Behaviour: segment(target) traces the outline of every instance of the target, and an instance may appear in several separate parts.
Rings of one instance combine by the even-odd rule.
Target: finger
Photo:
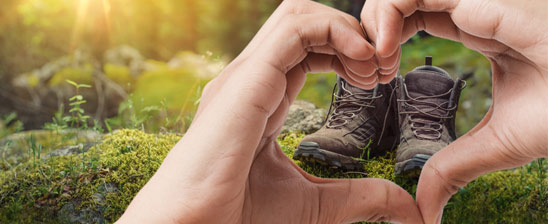
[[[340,17],[349,23],[357,30],[361,29],[357,20],[353,17],[345,13],[338,10],[313,1],[284,1],[269,18],[238,57],[236,60],[247,57],[254,51],[264,46],[264,41],[270,37],[272,33],[280,29],[279,24],[288,18],[296,15],[311,14],[315,14],[319,13],[327,15]]]
[[[327,223],[347,223],[363,221],[378,222],[419,223],[423,223],[421,215],[417,206],[413,198],[403,189],[397,185],[387,180],[370,178],[364,179],[347,179],[343,180],[323,179],[312,178],[316,182],[319,190],[320,206],[320,220],[328,220]]]
[[[287,114],[289,105],[291,105],[304,85],[306,78],[305,74],[307,73],[336,71],[339,75],[345,73],[342,63],[339,61],[338,57],[334,55],[330,55],[313,53],[309,53],[307,57],[304,60],[289,71],[286,76],[287,80],[286,95],[279,107],[276,110],[268,119],[266,130],[274,130],[269,133],[265,133],[265,136],[278,135]]]
[[[339,53],[351,59],[365,61],[372,57],[374,53],[374,49],[364,38],[361,29],[350,24],[341,16],[334,16],[331,14],[307,14],[289,16],[278,25],[279,31],[274,32],[265,42],[262,48],[257,50],[257,55],[261,56],[263,61],[270,63],[281,71],[287,71],[303,60],[306,55],[308,49],[313,46],[319,46],[330,45]]]
[[[375,23],[376,22],[377,10],[377,6],[379,1],[373,1],[369,0],[371,1],[366,1],[360,15],[361,19],[361,24],[366,33],[368,38],[370,42],[372,42],[374,47],[376,45],[377,37],[377,27]]]
[[[308,52],[322,54],[337,55],[337,54],[336,50],[331,47],[332,46],[326,45],[322,45],[324,46],[312,46],[308,48]]]
[[[379,66],[378,73],[381,75],[390,75],[394,73],[399,67],[401,54],[401,47],[398,47],[397,51],[391,56],[386,58],[377,58]]]
[[[465,32],[455,25],[449,13],[439,12],[416,12],[408,18],[406,18],[401,41],[404,42],[417,32],[417,31],[424,30],[430,34],[435,36],[460,42],[469,48],[483,53],[484,55],[489,57],[493,53],[497,54],[507,50],[507,46],[497,41],[478,37]]]
[[[395,70],[390,74],[384,75],[378,75],[379,83],[383,84],[387,84],[387,83],[391,82],[398,73],[399,70],[397,69]]]
[[[386,84],[390,82],[396,75],[398,71],[400,63],[401,53],[401,47],[399,47],[395,54],[393,56],[386,58],[378,58],[380,64],[383,63],[389,65],[387,64],[392,64],[391,67],[387,66],[387,68],[383,69],[379,69],[377,72],[379,82],[383,84]]]
[[[341,61],[345,68],[349,70],[352,74],[356,76],[367,77],[374,75],[377,67],[376,63],[372,60],[360,61],[355,60],[339,53],[335,49],[328,45],[322,46],[313,46],[308,48],[308,52],[323,54],[335,55],[338,56],[340,61]]]
[[[372,60],[360,61],[354,60],[344,55],[339,54],[340,59],[344,66],[355,75],[361,77],[370,77],[374,75],[377,69],[377,67],[376,63]]]
[[[346,71],[343,73],[337,74],[354,86],[364,89],[368,89],[366,90],[372,89],[377,85],[378,81],[378,76],[374,75],[370,76],[365,76],[367,77],[357,75],[353,73],[354,72],[348,70],[346,66],[342,68]]]
[[[455,7],[458,1],[444,1],[422,0],[387,0],[385,1],[378,1],[376,4],[367,5],[363,6],[365,11],[370,12],[374,10],[376,11],[375,17],[368,17],[375,21],[366,23],[368,35],[376,37],[375,41],[378,55],[383,58],[391,56],[397,49],[400,43],[404,22],[404,18],[409,16],[419,9],[421,10],[434,11],[446,11]],[[376,7],[372,10],[373,5]]]

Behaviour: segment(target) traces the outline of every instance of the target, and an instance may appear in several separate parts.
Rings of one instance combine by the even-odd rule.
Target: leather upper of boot
[[[382,154],[386,149],[377,149],[374,147],[379,142],[381,135],[395,134],[390,132],[397,130],[394,109],[389,110],[390,106],[395,107],[395,94],[393,97],[393,103],[388,102],[391,95],[395,93],[393,87],[395,82],[385,85],[379,85],[375,88],[371,90],[365,90],[353,86],[342,79],[339,80],[337,93],[334,95],[335,99],[332,104],[332,111],[329,115],[323,127],[316,132],[303,138],[302,142],[315,142],[323,149],[347,156],[356,157],[360,157],[363,153],[362,149],[366,147],[371,140],[370,148],[374,149],[370,151],[370,155]],[[390,119],[390,121],[385,121],[385,119]],[[390,111],[392,114],[387,115]]]
[[[397,161],[403,161],[409,159],[414,155],[419,154],[432,155],[452,142],[456,139],[454,120],[460,94],[463,84],[458,78],[455,82],[448,73],[441,69],[433,66],[421,66],[407,74],[404,80],[401,81],[398,90],[398,111],[400,122],[400,145],[397,151]]]

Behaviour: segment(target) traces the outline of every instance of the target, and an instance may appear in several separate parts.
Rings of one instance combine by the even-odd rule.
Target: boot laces
[[[434,100],[429,100],[446,96],[452,93],[452,88],[450,90],[442,94],[430,96],[422,96],[415,98],[409,96],[408,92],[404,91],[407,96],[407,100],[398,99],[398,102],[402,102],[404,104],[403,111],[398,112],[401,114],[408,114],[412,131],[415,136],[423,139],[434,140],[440,139],[443,131],[443,122],[447,119],[453,118],[457,105],[455,104],[449,107],[450,103],[450,100],[445,100],[441,103],[435,103]]]
[[[339,85],[343,93],[339,95],[335,94],[335,87],[338,85],[335,85],[333,89],[332,98],[328,112],[328,116],[326,119],[326,128],[339,128],[347,124],[353,118],[358,114],[359,114],[364,107],[369,108],[376,108],[373,104],[374,100],[382,97],[381,93],[375,96],[372,92],[354,93],[346,89],[343,85]],[[334,108],[332,115],[331,112],[331,108]]]

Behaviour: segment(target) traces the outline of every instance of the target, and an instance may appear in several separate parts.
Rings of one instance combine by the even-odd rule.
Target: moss
[[[324,166],[313,164],[304,163],[300,161],[294,161],[297,165],[307,172],[318,177],[331,178],[361,178],[365,177],[382,178],[393,181],[395,180],[394,169],[395,159],[392,152],[384,157],[378,157],[364,162],[364,167],[363,171],[357,172],[345,172],[341,170],[328,168]],[[294,152],[299,142],[305,135],[301,133],[289,133],[278,136],[278,142],[283,152],[290,158],[292,158]]]
[[[170,150],[180,137],[173,134],[161,135],[153,135],[134,130],[120,130],[106,136],[103,143],[80,155],[74,155],[55,157],[35,162],[30,160],[0,174],[0,223],[24,222],[22,223],[43,222],[50,223],[63,222],[83,210],[90,210],[100,215],[108,222],[113,222],[120,216],[141,187],[145,184],[154,173]],[[67,204],[75,205],[76,210],[64,215],[60,213]],[[116,189],[111,192],[105,191],[106,186],[112,186]]]
[[[169,151],[181,137],[173,134],[149,134],[136,130],[119,130],[111,134],[105,136],[103,142],[83,154],[55,157],[35,161],[29,160],[5,172],[0,172],[0,223],[58,223],[75,222],[79,223],[112,222],[119,218],[127,206],[139,190],[155,172]],[[548,219],[548,197],[546,192],[548,181],[546,177],[547,165],[543,159],[535,163],[512,170],[495,172],[479,178],[460,190],[452,199],[445,209],[444,223],[546,223]],[[389,179],[398,183],[414,195],[416,180],[398,179],[394,174],[394,155],[390,154],[384,157],[377,157],[365,162],[363,173],[348,173],[338,170],[296,162],[304,170],[316,176],[334,178],[351,178],[374,177]],[[296,147],[304,135],[300,133],[288,133],[277,138],[282,150],[291,158]]]
[[[71,80],[77,83],[81,84],[85,84],[92,85],[92,77],[93,67],[90,63],[86,63],[81,67],[67,67],[63,68],[53,75],[49,82],[48,81],[49,86],[56,86],[65,83],[65,80]]]
[[[173,134],[161,135],[156,135],[146,134],[140,131],[134,130],[122,130],[106,138],[103,144],[96,148],[102,152],[99,164],[109,170],[109,175],[103,180],[107,183],[113,183],[117,185],[118,191],[106,195],[106,202],[108,205],[105,215],[108,219],[114,221],[120,216],[138,191],[142,188],[159,167],[167,154],[170,150],[181,137]]]
[[[99,140],[99,133],[89,131],[69,130],[60,131],[40,130],[27,131],[14,134],[0,140],[0,171],[7,170],[17,165],[30,159],[42,157],[52,150],[67,146],[75,145],[79,143],[88,142],[93,142]],[[35,152],[32,151],[32,141],[34,141]],[[41,150],[37,150],[39,146]]]
[[[545,164],[542,173],[538,168],[530,169],[532,165],[528,165],[514,170],[503,171],[499,171],[485,175],[470,183],[465,188],[461,188],[448,204],[445,209],[444,220],[445,223],[548,223],[548,195],[546,192],[548,185],[548,179],[545,174],[546,168]]]
[[[450,201],[446,207],[444,213],[443,223],[548,223],[548,179],[546,174],[548,170],[548,164],[543,158],[517,169],[493,172],[479,178],[460,190]],[[363,172],[357,173],[348,173],[338,170],[326,168],[318,165],[310,165],[295,161],[301,168],[312,175],[329,178],[354,178],[371,177],[388,179],[401,186],[414,196],[416,192],[417,180],[401,178],[397,177],[394,173],[395,158],[393,152],[383,157],[376,157],[364,162]],[[290,133],[277,137],[283,151],[291,158],[298,144],[305,135],[297,133]]]
[[[129,84],[133,82],[133,77],[131,76],[129,67],[121,65],[112,64],[110,63],[106,63],[103,67],[104,72],[107,77],[111,80],[119,84],[123,87],[125,87]]]

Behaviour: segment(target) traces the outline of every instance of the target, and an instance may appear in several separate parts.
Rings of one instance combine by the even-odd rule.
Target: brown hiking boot
[[[455,116],[461,91],[465,86],[465,82],[459,79],[454,81],[447,72],[431,64],[431,57],[427,57],[425,66],[421,66],[416,68],[407,74],[404,79],[398,79],[397,88],[399,122],[400,132],[400,144],[397,150],[396,157],[396,174],[403,174],[412,177],[418,176],[425,163],[432,155],[448,145],[456,139],[455,128]]]
[[[395,110],[396,106],[395,81],[385,85],[377,85],[373,90],[365,90],[352,86],[343,79],[339,78],[337,83],[338,89],[337,94],[333,94],[336,100],[332,102],[325,124],[318,131],[303,138],[294,154],[293,158],[301,161],[314,162],[332,167],[341,168],[347,170],[357,170],[362,168],[361,164],[353,158],[360,158],[381,155],[395,148],[399,136]]]

